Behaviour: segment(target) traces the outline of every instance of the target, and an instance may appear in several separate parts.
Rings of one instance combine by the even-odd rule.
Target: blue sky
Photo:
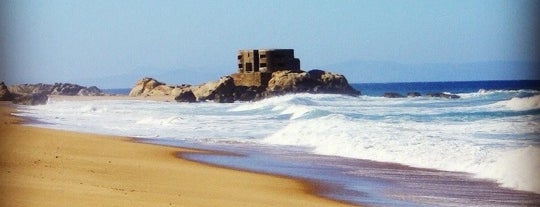
[[[520,79],[540,79],[538,69],[537,27],[540,23],[536,14],[540,7],[539,1],[486,0],[482,1],[337,1],[333,0],[323,1],[227,1],[107,1],[59,0],[45,1],[8,0],[1,3],[1,78],[9,84],[47,82],[71,82],[105,88],[130,87],[141,77],[150,76],[171,84],[189,83],[196,84],[218,78],[236,71],[236,53],[239,48],[293,48],[304,70],[319,68],[342,73],[352,82],[450,81],[463,80]]]

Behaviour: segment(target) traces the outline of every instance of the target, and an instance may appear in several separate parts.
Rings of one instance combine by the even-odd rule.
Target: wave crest
[[[512,110],[517,111],[524,111],[540,109],[540,95],[534,95],[534,96],[519,98],[521,97],[515,97],[509,100],[501,101],[498,102],[493,105],[497,106],[502,107]]]

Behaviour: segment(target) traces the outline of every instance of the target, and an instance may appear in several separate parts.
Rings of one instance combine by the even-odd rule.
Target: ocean
[[[22,107],[16,114],[38,120],[31,125],[50,128],[135,137],[144,142],[168,145],[209,149],[230,152],[236,156],[185,155],[185,158],[225,166],[297,177],[326,187],[317,193],[339,200],[371,206],[540,206],[540,81],[470,81],[463,82],[379,83],[351,84],[363,93],[359,97],[325,94],[293,94],[275,97],[256,102],[241,102],[221,104],[211,102],[197,103],[179,103],[125,100],[79,101],[49,101],[47,105]],[[410,92],[428,93],[443,92],[459,95],[460,99],[451,99],[430,97],[390,98],[381,97],[385,92],[396,92],[404,95]],[[120,93],[126,93],[130,90],[115,89]]]

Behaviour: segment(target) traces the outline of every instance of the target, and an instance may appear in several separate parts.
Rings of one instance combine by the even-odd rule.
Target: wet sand
[[[71,132],[39,128],[21,125],[24,120],[10,115],[14,108],[10,103],[0,103],[0,206],[350,206],[346,204],[314,195],[315,185],[306,182],[284,177],[227,169],[176,158],[177,153],[208,153],[197,150],[153,145],[134,142],[128,138]]]

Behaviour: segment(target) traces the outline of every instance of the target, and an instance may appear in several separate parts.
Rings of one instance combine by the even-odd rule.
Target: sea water
[[[364,95],[358,97],[324,94],[294,94],[275,97],[256,102],[239,102],[227,104],[211,103],[178,103],[124,100],[82,101],[49,101],[48,105],[21,107],[18,114],[36,119],[39,126],[87,132],[135,137],[161,144],[204,147],[249,154],[244,161],[237,157],[202,158],[195,155],[187,158],[218,164],[289,175],[335,185],[335,189],[322,193],[341,200],[378,206],[443,206],[540,205],[540,92],[538,81],[488,81],[479,82],[407,83],[377,84],[354,84]],[[445,92],[460,95],[459,99],[420,97],[395,99],[380,97],[385,92],[419,92],[423,94],[433,92]]]

